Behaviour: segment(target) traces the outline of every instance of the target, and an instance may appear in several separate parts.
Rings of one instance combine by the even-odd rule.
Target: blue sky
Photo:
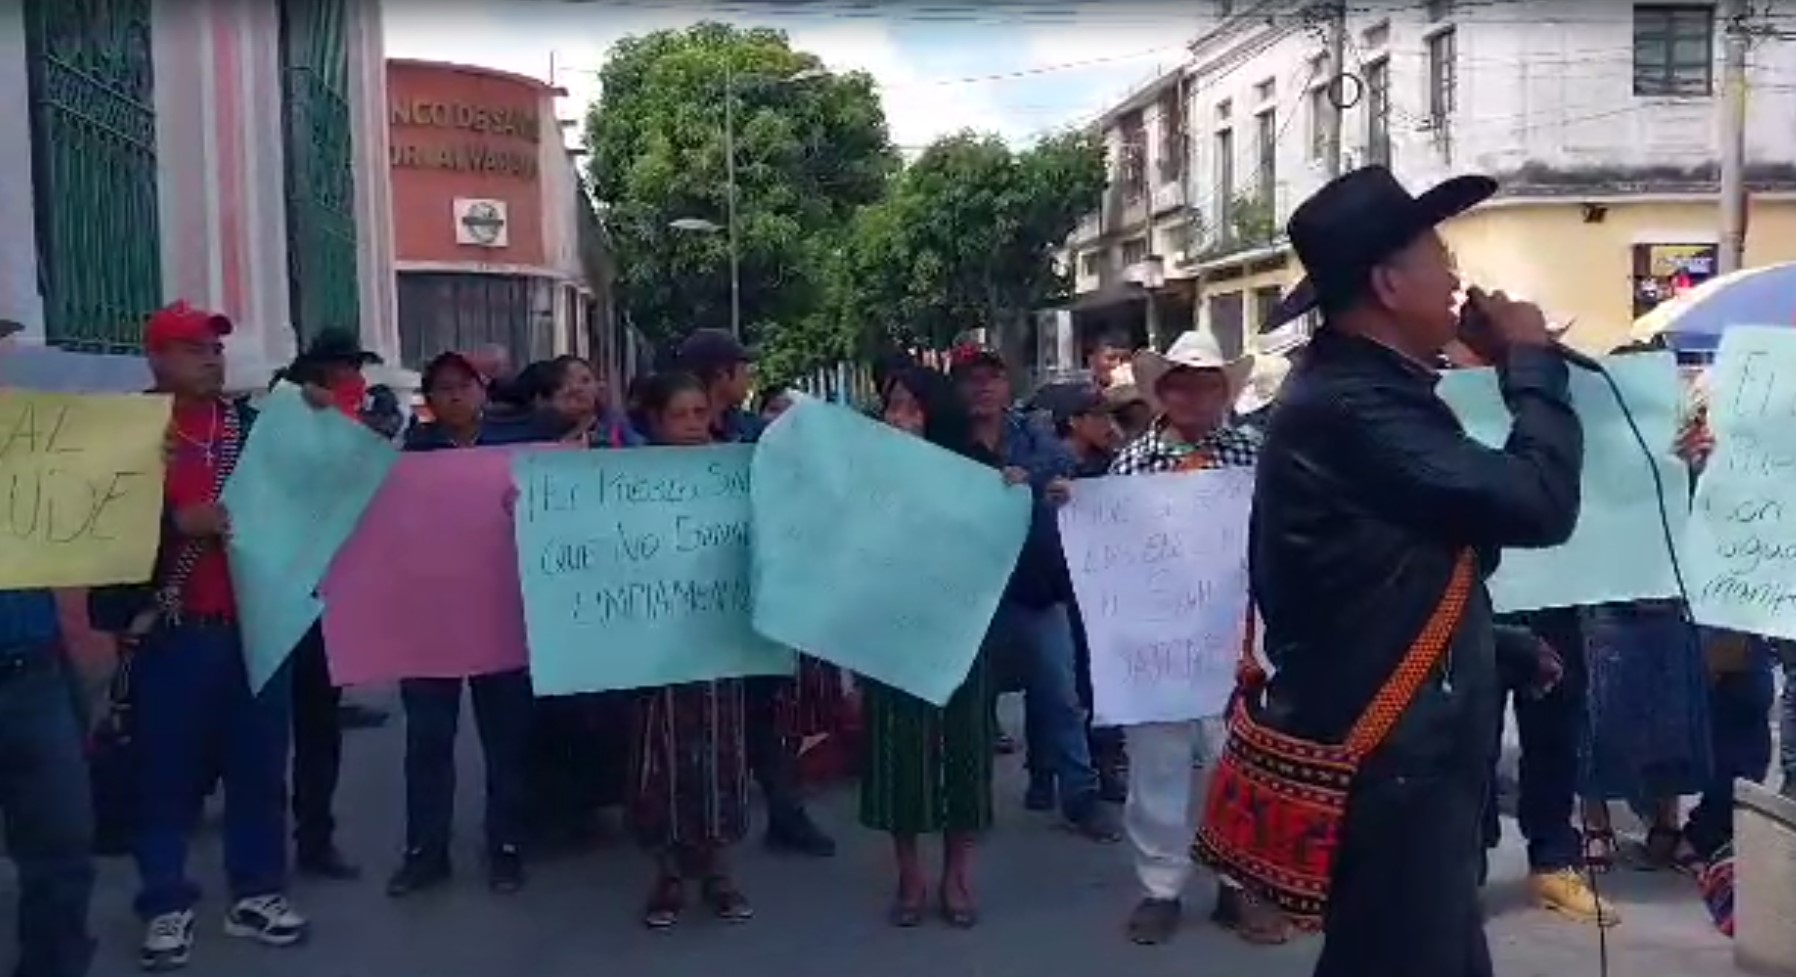
[[[971,6],[822,0],[774,2],[724,0],[708,3],[596,0],[575,3],[556,0],[386,0],[384,18],[388,55],[478,64],[548,78],[552,59],[560,83],[572,93],[561,109],[565,117],[598,95],[595,72],[611,44],[627,35],[709,19],[786,29],[796,46],[817,55],[834,70],[866,70],[879,80],[895,143],[912,151],[939,136],[965,128],[996,131],[1017,145],[1057,127],[1084,122],[1135,86],[1181,61],[1182,45],[1203,30],[1208,0],[1112,0],[1106,3],[991,3]]]

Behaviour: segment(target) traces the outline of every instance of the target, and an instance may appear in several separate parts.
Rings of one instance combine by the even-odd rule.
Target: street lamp
[[[701,218],[680,218],[670,222],[668,227],[680,231],[703,233],[716,233],[721,230],[727,230],[730,264],[731,304],[731,333],[740,340],[742,334],[741,326],[738,221],[737,216],[738,190],[736,174],[736,149],[734,116],[735,74],[726,60],[724,95],[724,133],[726,164],[726,227],[720,228],[715,222]],[[829,73],[822,68],[812,67],[778,78],[753,78],[757,83],[767,85],[795,84],[828,77]]]

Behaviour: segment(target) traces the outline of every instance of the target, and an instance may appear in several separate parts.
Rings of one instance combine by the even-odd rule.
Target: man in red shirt
[[[151,315],[144,336],[156,391],[172,395],[163,536],[154,577],[148,586],[95,592],[92,615],[99,626],[122,633],[129,665],[136,827],[133,847],[142,886],[135,905],[147,926],[139,962],[147,970],[166,971],[185,966],[193,945],[199,888],[185,875],[189,843],[214,777],[222,777],[226,800],[223,840],[230,893],[225,932],[272,946],[290,946],[305,938],[309,925],[284,896],[287,877],[285,834],[286,761],[291,700],[290,668],[282,668],[258,694],[251,691],[244,660],[226,548],[231,519],[218,500],[253,422],[253,410],[225,398],[223,343],[233,327],[226,317],[177,303]],[[320,407],[322,393],[309,390],[307,400]]]

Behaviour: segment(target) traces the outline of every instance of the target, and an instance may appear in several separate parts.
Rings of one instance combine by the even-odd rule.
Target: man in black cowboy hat
[[[301,872],[315,877],[347,881],[359,877],[360,869],[344,857],[335,842],[334,797],[341,771],[342,731],[345,725],[366,726],[384,723],[385,713],[344,704],[341,690],[331,683],[321,624],[314,624],[293,652],[293,733],[292,808],[296,849],[295,867]],[[313,385],[328,391],[337,409],[352,419],[362,421],[369,389],[362,370],[382,363],[382,357],[364,347],[355,332],[333,328],[320,331],[281,376],[287,381]]]
[[[1545,687],[1558,679],[1557,662],[1540,645],[1497,643],[1484,581],[1503,547],[1549,547],[1569,538],[1578,516],[1583,434],[1569,399],[1566,362],[1554,352],[1539,308],[1471,288],[1462,314],[1455,309],[1460,282],[1436,225],[1485,201],[1497,188],[1489,178],[1463,175],[1414,197],[1383,167],[1366,167],[1331,182],[1294,210],[1288,236],[1311,281],[1303,291],[1325,320],[1272,412],[1260,458],[1253,512],[1250,577],[1265,624],[1265,651],[1275,667],[1262,720],[1285,733],[1315,742],[1341,743],[1432,620],[1453,621],[1446,595],[1454,578],[1463,580],[1464,608],[1391,733],[1367,754],[1353,782],[1334,868],[1318,977],[1486,977],[1492,970],[1478,899],[1482,808],[1497,740],[1501,658]],[[1468,437],[1434,390],[1436,357],[1457,338],[1495,366],[1514,427],[1503,448],[1487,448]],[[1469,577],[1454,570],[1468,551],[1477,558]]]

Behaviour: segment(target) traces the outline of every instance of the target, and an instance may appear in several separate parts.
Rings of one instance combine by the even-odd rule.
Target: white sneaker
[[[227,913],[224,925],[225,932],[230,936],[255,940],[269,946],[284,947],[299,943],[307,936],[309,925],[306,919],[295,911],[286,897],[280,894],[269,894],[238,900]]]
[[[154,972],[166,972],[183,968],[189,960],[194,940],[195,914],[190,909],[158,915],[149,921],[140,951],[140,965],[143,970]]]

